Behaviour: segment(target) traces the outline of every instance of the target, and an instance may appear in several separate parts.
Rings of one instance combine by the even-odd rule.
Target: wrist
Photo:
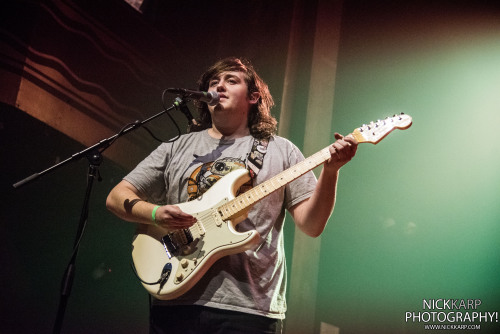
[[[156,219],[156,213],[158,209],[158,208],[162,207],[159,205],[155,205],[151,213],[151,219],[154,225],[157,226],[158,226],[158,223]]]

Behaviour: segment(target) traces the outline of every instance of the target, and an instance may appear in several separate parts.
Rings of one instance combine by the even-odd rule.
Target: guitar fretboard
[[[320,151],[311,156],[290,168],[280,173],[266,181],[249,190],[223,205],[218,208],[218,210],[223,220],[232,219],[230,218],[236,217],[262,199],[311,170],[317,167],[329,159],[331,156],[328,146]]]

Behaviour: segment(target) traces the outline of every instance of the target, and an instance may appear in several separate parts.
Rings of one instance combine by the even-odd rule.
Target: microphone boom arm
[[[139,128],[145,124],[161,116],[165,113],[170,111],[176,107],[173,104],[172,106],[142,121],[137,120],[133,123],[126,126],[118,133],[108,138],[104,139],[93,145],[81,151],[74,154],[70,157],[40,172],[34,174],[22,180],[13,184],[13,188],[18,188],[38,178],[63,166],[71,161],[75,161],[80,159],[84,157],[88,157],[90,158],[98,152],[100,154],[112,145],[116,139],[130,132]]]

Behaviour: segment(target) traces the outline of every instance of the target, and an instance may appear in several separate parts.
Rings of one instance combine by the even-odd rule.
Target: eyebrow
[[[225,73],[224,75],[218,74],[210,78],[209,81],[210,83],[213,80],[220,80],[221,77],[224,77],[225,79],[232,78],[237,78],[238,80],[242,80],[238,75],[230,73]]]

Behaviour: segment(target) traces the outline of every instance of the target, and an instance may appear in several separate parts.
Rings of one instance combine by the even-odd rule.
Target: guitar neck
[[[294,180],[327,161],[331,156],[328,146],[320,151],[311,156],[290,168],[282,172],[240,195],[223,205],[219,207],[219,211],[223,220],[230,219],[239,215],[247,210],[257,202]]]

